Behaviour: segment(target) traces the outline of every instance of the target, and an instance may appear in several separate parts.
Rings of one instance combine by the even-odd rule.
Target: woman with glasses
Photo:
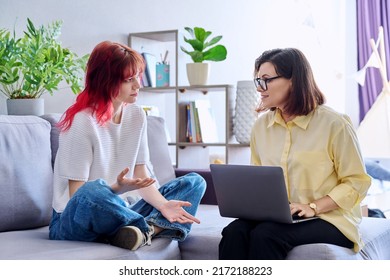
[[[361,220],[361,212],[360,203],[365,196],[370,184],[370,178],[366,172],[353,126],[348,116],[339,113],[324,105],[325,99],[314,79],[310,65],[301,51],[291,48],[265,51],[255,62],[254,81],[262,100],[257,112],[263,112],[253,126],[251,138],[251,163],[255,165],[281,166],[283,168],[290,204],[291,215],[296,214],[301,217],[311,217],[316,216],[320,218],[300,223],[284,224],[266,221],[254,221],[237,219],[223,229],[219,250],[219,259],[285,259],[289,251],[296,246],[313,243],[329,243],[359,251],[364,246],[360,238],[358,225]]]
[[[140,76],[145,67],[143,59],[137,52],[122,44],[105,41],[95,47],[88,61],[86,74],[85,89],[78,95],[75,103],[65,113],[59,123],[60,132],[59,145],[54,168],[54,183],[53,216],[50,225],[50,238],[58,240],[98,241],[107,242],[115,246],[135,250],[144,245],[150,245],[152,236],[164,237],[183,241],[190,231],[192,223],[200,223],[194,215],[205,190],[205,180],[193,172],[157,188],[157,183],[148,170],[149,157],[146,116],[142,108],[135,104],[140,90]]]

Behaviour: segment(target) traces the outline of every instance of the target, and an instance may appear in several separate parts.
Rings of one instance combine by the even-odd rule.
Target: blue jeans
[[[136,226],[143,232],[149,231],[149,223],[165,229],[157,236],[183,241],[189,233],[191,228],[191,224],[170,223],[159,211],[142,199],[130,207],[117,195],[113,193],[111,189],[104,180],[98,180],[86,182],[83,186],[79,188],[69,201],[65,209],[61,214],[54,211],[50,225],[50,239],[59,240],[99,241],[113,235],[122,227],[129,225]],[[159,188],[160,193],[168,200],[176,200],[189,201],[193,206],[183,208],[190,214],[195,215],[200,201],[204,194],[206,186],[205,180],[199,175],[195,173],[191,173],[175,179],[167,183]]]

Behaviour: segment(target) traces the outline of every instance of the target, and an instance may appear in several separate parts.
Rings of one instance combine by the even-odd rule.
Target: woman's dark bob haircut
[[[297,116],[302,115],[306,115],[313,111],[317,106],[325,103],[325,98],[323,94],[319,89],[315,81],[311,67],[308,61],[304,55],[300,50],[293,48],[286,48],[284,49],[276,49],[265,51],[261,56],[256,59],[255,64],[254,76],[256,77],[260,67],[263,63],[268,62],[274,65],[277,74],[287,79],[291,80],[292,85],[291,90],[287,97],[286,103],[286,107],[283,108],[287,114]],[[268,110],[266,109],[274,110],[277,108],[264,108],[261,103],[257,110],[258,112]]]

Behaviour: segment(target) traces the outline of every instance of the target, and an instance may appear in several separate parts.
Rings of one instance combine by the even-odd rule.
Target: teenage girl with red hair
[[[60,130],[59,145],[54,168],[54,184],[53,215],[50,227],[50,238],[58,240],[103,241],[108,242],[115,246],[135,250],[146,244],[150,245],[152,236],[165,237],[183,241],[188,234],[193,222],[201,222],[194,216],[205,189],[205,181],[195,172],[174,180],[158,188],[148,171],[149,154],[146,135],[147,127],[146,116],[141,107],[135,105],[140,87],[140,76],[144,69],[144,61],[138,53],[122,44],[105,41],[95,47],[88,61],[86,75],[85,88],[78,96],[74,105],[67,109],[59,123]]]

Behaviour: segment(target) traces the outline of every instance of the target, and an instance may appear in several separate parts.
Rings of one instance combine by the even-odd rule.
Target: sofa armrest
[[[201,201],[201,204],[217,205],[217,202],[212,179],[210,170],[204,169],[193,169],[195,170],[189,169],[184,169],[176,168],[175,171],[176,177],[179,177],[189,173],[194,172],[198,174],[204,178],[206,182],[207,185],[205,193]]]

